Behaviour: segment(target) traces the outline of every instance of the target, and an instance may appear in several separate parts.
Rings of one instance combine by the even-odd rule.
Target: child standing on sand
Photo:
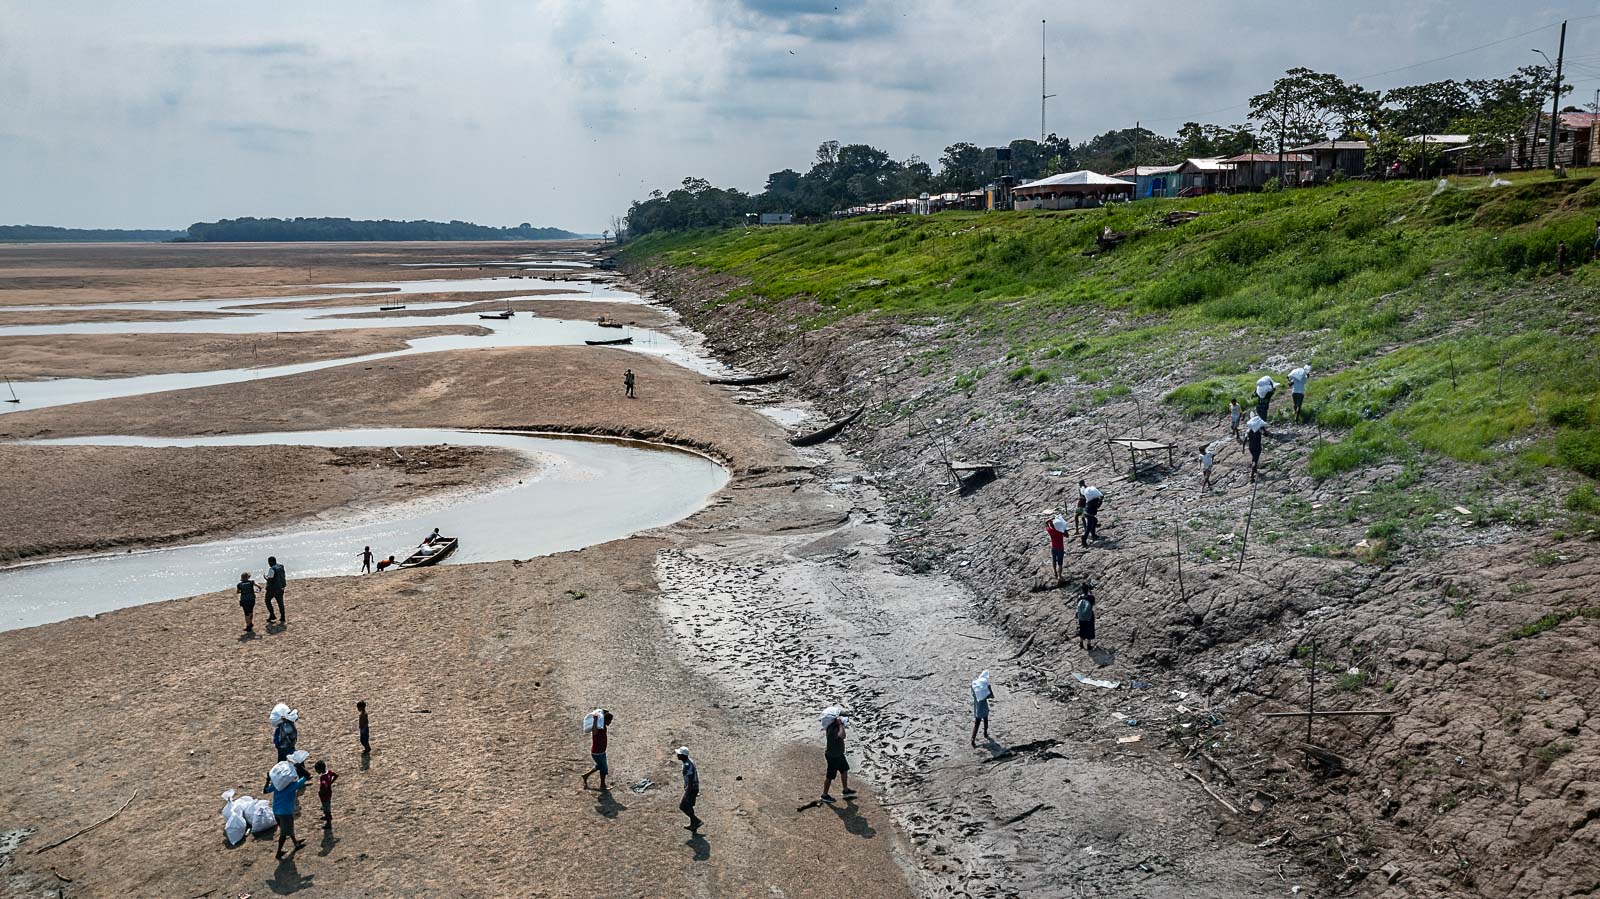
[[[338,773],[329,771],[324,761],[315,762],[314,769],[318,775],[318,795],[323,811],[323,822],[325,826],[331,826],[332,821],[331,808],[331,799],[333,786],[338,777]]]
[[[365,700],[356,702],[356,707],[358,711],[358,726],[359,740],[362,746],[363,754],[370,754],[369,729],[369,723]]]

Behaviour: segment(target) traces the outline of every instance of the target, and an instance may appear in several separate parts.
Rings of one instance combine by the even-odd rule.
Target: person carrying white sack
[[[292,709],[286,704],[280,702],[274,706],[269,716],[269,721],[274,727],[273,742],[276,749],[278,762],[285,760],[295,751],[297,739],[297,731],[298,709]]]
[[[609,710],[597,708],[586,716],[583,723],[583,731],[591,735],[591,755],[594,768],[582,775],[583,786],[587,790],[588,778],[597,772],[600,778],[599,791],[603,793],[608,791],[607,782],[609,771],[607,756],[609,727],[615,717]]]
[[[1256,384],[1256,394],[1258,398],[1256,405],[1256,415],[1267,418],[1271,398],[1275,393],[1278,385],[1270,375],[1263,375]]]
[[[1248,435],[1247,440],[1252,460],[1250,479],[1253,483],[1255,479],[1261,453],[1263,436],[1267,429],[1266,423],[1259,415],[1252,415],[1247,426]]]
[[[820,722],[825,735],[825,759],[827,768],[821,801],[831,803],[836,800],[829,792],[833,780],[836,775],[840,778],[843,789],[842,794],[847,800],[856,795],[856,791],[849,787],[848,774],[850,768],[845,751],[845,739],[848,720],[840,706],[830,706],[821,713]]]
[[[1311,373],[1311,366],[1307,364],[1290,372],[1289,377],[1293,407],[1297,424],[1302,418],[1302,405],[1305,397],[1306,385]]]
[[[284,844],[286,840],[291,841],[295,850],[303,848],[306,843],[295,836],[294,818],[298,810],[299,796],[310,780],[300,775],[297,762],[286,760],[277,763],[269,772],[263,791],[272,794],[272,810],[279,829],[279,835],[276,857],[281,859],[284,855]]]
[[[985,670],[971,684],[974,722],[971,738],[971,746],[976,747],[976,738],[981,724],[986,742],[990,739],[989,734],[990,701],[996,697],[990,679],[990,672]]]

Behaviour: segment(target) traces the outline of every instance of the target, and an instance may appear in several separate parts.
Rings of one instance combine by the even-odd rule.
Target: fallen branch
[[[135,793],[116,811],[105,818],[74,833],[60,840],[33,851],[36,855],[57,847],[79,836],[98,828],[116,817],[131,804],[140,792],[136,789]]]
[[[1399,712],[1388,710],[1364,709],[1366,710],[1329,710],[1282,712],[1271,712],[1263,713],[1262,716],[1268,718],[1312,717],[1361,716],[1396,716]]]
[[[1208,784],[1195,773],[1185,768],[1180,770],[1201,785],[1204,791],[1231,813],[1235,815],[1240,815],[1239,810],[1219,794]]]

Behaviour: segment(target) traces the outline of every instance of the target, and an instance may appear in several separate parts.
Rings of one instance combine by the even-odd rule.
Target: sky
[[[948,0],[412,0],[227,3],[210,0],[0,0],[0,223],[95,227],[172,227],[242,215],[463,220],[492,225],[539,224],[597,233],[652,189],[670,189],[688,175],[755,192],[772,170],[807,168],[823,140],[871,143],[902,159],[915,155],[936,166],[943,147],[960,140],[990,145],[1039,135],[1040,20],[1048,19],[1048,130],[1077,141],[1136,122],[1169,135],[1185,121],[1243,123],[1249,98],[1292,65],[1333,72],[1373,89],[1434,80],[1505,75],[1556,50],[1558,21],[1571,17],[1567,46],[1574,103],[1588,104],[1600,86],[1600,16],[1592,3],[1420,0],[1116,2]]]

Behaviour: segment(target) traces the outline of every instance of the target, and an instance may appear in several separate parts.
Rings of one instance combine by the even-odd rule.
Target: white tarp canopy
[[[1046,194],[1102,193],[1132,191],[1135,186],[1133,182],[1103,175],[1087,170],[1082,170],[1055,175],[1021,185],[1013,189],[1013,195]]]

